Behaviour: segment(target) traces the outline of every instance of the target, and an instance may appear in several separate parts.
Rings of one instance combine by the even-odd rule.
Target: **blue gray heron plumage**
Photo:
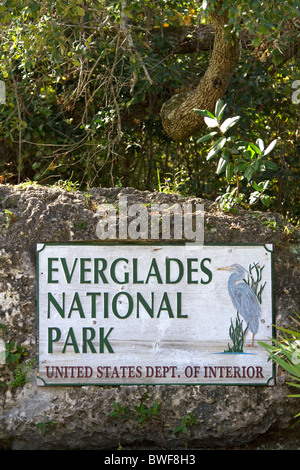
[[[244,319],[248,327],[246,333],[247,335],[248,329],[252,332],[252,341],[251,346],[254,346],[254,335],[258,332],[260,315],[261,314],[260,305],[257,297],[249,285],[245,282],[244,278],[248,275],[247,271],[239,264],[234,264],[230,266],[217,269],[219,270],[223,270],[232,272],[228,280],[228,291],[233,305],[239,313]]]

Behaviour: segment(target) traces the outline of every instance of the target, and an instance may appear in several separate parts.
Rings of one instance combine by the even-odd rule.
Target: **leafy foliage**
[[[230,196],[236,195],[236,199],[232,198],[232,206],[236,202],[240,202],[241,182],[243,179],[249,184],[250,180],[256,192],[250,195],[250,204],[254,204],[260,199],[264,205],[268,207],[270,203],[270,196],[263,194],[269,185],[269,181],[258,183],[252,181],[253,175],[269,170],[277,170],[278,168],[275,163],[266,158],[276,145],[277,139],[273,140],[266,148],[262,139],[257,139],[255,143],[247,142],[238,139],[238,136],[229,132],[238,122],[241,116],[236,116],[222,120],[224,111],[226,107],[222,100],[218,100],[215,109],[215,116],[207,110],[194,109],[196,113],[204,117],[204,120],[208,128],[217,128],[217,130],[205,135],[198,140],[198,143],[209,140],[214,137],[217,139],[208,152],[206,159],[210,160],[215,157],[219,156],[219,159],[216,171],[218,175],[225,172],[227,182],[230,184],[234,181],[236,188],[230,191]]]
[[[181,419],[181,424],[176,427],[173,432],[175,433],[182,432],[183,434],[187,434],[188,430],[192,427],[191,426],[199,424],[193,413],[189,413],[189,415],[187,416],[183,416],[182,421]]]
[[[152,190],[158,189],[158,173],[162,187],[174,179],[181,194],[213,198],[226,194],[224,205],[228,204],[232,188],[227,191],[229,175],[237,175],[226,152],[218,167],[213,153],[207,161],[205,141],[199,142],[199,135],[182,142],[173,142],[163,131],[159,114],[162,104],[174,94],[184,92],[197,85],[208,64],[211,50],[200,39],[210,25],[209,15],[216,5],[216,1],[190,2],[165,0],[117,1],[88,0],[84,2],[60,0],[5,0],[0,7],[1,36],[0,41],[0,79],[6,84],[6,104],[0,104],[0,172],[2,182],[20,183],[27,180],[44,184],[54,184],[61,180],[72,182],[82,189],[94,186],[129,186]],[[298,3],[293,1],[265,1],[243,0],[237,4],[224,0],[221,7],[228,10],[228,38],[233,30],[240,35],[244,46],[240,63],[224,99],[228,107],[217,110],[224,113],[221,131],[227,135],[238,126],[241,139],[254,143],[240,156],[239,169],[249,183],[256,175],[255,182],[243,189],[247,202],[261,209],[278,210],[296,220],[299,216],[299,105],[292,101],[293,84],[299,77],[298,36],[299,32]],[[257,135],[264,142],[278,141],[271,157],[273,166],[266,166],[267,160],[258,153]],[[241,116],[236,122],[226,114],[229,109],[231,116]],[[223,145],[222,139],[214,150]]]
[[[31,374],[36,363],[35,359],[31,360],[29,360],[24,363],[18,365],[16,368],[13,372],[13,379],[9,384],[12,389],[17,387],[21,387],[23,386],[30,381],[31,375]]]
[[[142,426],[145,422],[149,422],[151,420],[156,419],[161,415],[160,406],[157,401],[151,406],[147,406],[145,403],[149,395],[146,392],[142,397],[140,401],[139,405],[134,405],[134,411],[132,411],[128,405],[124,407],[118,403],[114,401],[113,408],[114,408],[110,415],[111,418],[118,418],[122,420],[128,420],[132,419],[138,422],[138,424]]]
[[[289,375],[289,377],[293,382],[286,382],[293,387],[300,388],[300,335],[299,331],[277,327],[283,334],[277,339],[273,338],[271,344],[260,342],[259,344],[263,346],[269,354],[272,361],[282,367]],[[300,398],[300,393],[296,393],[288,396],[296,398]],[[296,320],[299,327],[300,321]],[[300,417],[300,411],[296,416]]]
[[[40,422],[36,424],[37,428],[41,429],[40,430],[41,436],[44,436],[46,432],[46,430],[55,425],[56,423],[53,421],[48,421],[46,422]]]
[[[17,344],[13,341],[9,341],[11,342],[5,342],[5,360],[7,365],[16,363],[18,364],[22,357],[26,355],[27,355],[27,353],[24,347]]]

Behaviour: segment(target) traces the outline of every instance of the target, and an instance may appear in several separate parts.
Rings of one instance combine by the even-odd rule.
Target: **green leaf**
[[[272,61],[274,65],[278,65],[282,63],[283,57],[283,56],[282,52],[277,49],[273,52],[272,59]]]
[[[222,173],[224,170],[225,172],[226,166],[227,168],[228,161],[221,156],[219,160],[218,165],[216,172],[218,175]]]
[[[221,132],[224,133],[227,131],[237,123],[240,118],[240,116],[234,116],[236,117],[229,118],[224,121],[220,127]]]
[[[251,164],[246,170],[244,174],[244,177],[249,181],[250,181],[255,171],[253,167],[253,164]]]
[[[261,150],[258,146],[253,143],[250,143],[249,145],[252,150],[260,155],[261,155],[262,151]]]
[[[277,170],[278,168],[277,164],[271,161],[265,161],[264,163],[266,167],[267,168],[273,170]]]
[[[222,155],[219,160],[218,165],[216,172],[218,175],[224,171],[225,171],[226,168],[228,164],[230,158],[230,154],[228,150],[226,148],[222,153]]]
[[[224,113],[225,107],[226,109],[227,104],[224,104],[224,105],[220,111],[219,112],[217,116],[218,120],[220,121],[222,118]]]
[[[297,331],[292,330],[277,326],[277,329],[287,334],[289,334],[296,337],[300,339],[300,330],[299,332]]]
[[[126,8],[125,8],[122,10],[125,15],[129,18],[132,19],[133,17],[133,15],[130,9]]]
[[[241,162],[243,163],[239,163],[235,166],[234,171],[234,173],[243,172],[247,168],[249,164],[246,162]]]
[[[259,28],[259,32],[264,35],[269,34],[269,31],[265,25],[261,25]]]
[[[216,104],[215,109],[215,115],[219,121],[221,120],[225,109],[227,105],[226,102],[224,105],[224,102],[220,99],[219,99]]]
[[[262,195],[261,198],[261,200],[264,206],[265,205],[267,208],[270,204],[270,196],[265,194],[266,195]]]
[[[252,183],[252,187],[257,191],[261,192],[262,190],[262,189],[254,180]]]
[[[210,150],[206,158],[207,161],[211,160],[213,158],[219,153],[220,149],[214,146],[210,149]]]
[[[215,106],[215,116],[217,116],[219,112],[222,108],[224,104],[222,100],[220,99],[218,99]]]
[[[85,11],[84,8],[83,8],[79,6],[76,7],[76,12],[79,16],[83,16],[85,15]]]
[[[210,139],[215,135],[218,133],[215,131],[212,132],[203,136],[197,140],[197,143],[200,143],[206,141]]]
[[[194,109],[195,112],[200,115],[204,117],[211,117],[213,120],[215,117],[210,111],[206,110]]]
[[[226,178],[228,182],[230,182],[233,176],[234,172],[234,164],[231,162],[229,162],[226,168]]]
[[[36,161],[36,163],[35,161],[32,165],[32,169],[36,169],[40,167],[41,166],[41,162]]]
[[[173,431],[175,433],[179,432],[180,430],[181,432],[182,426],[180,425],[176,427]]]
[[[212,159],[213,157],[217,155],[224,146],[225,144],[227,139],[225,138],[220,138],[213,146],[210,150],[206,158],[208,160]]]
[[[260,44],[262,40],[262,39],[261,37],[257,37],[253,39],[252,44],[254,47],[258,47]]]
[[[245,160],[248,161],[252,160],[251,155],[249,151],[244,151],[243,154],[243,158],[245,162]]]
[[[41,436],[44,436],[45,435],[46,427],[46,423],[37,423],[36,426],[40,428]]]

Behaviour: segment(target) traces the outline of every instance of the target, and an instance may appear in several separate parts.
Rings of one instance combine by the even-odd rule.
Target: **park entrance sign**
[[[108,385],[129,384],[206,384],[265,385],[273,383],[273,368],[265,349],[258,343],[271,341],[272,332],[272,245],[226,246],[210,246],[194,244],[62,244],[46,243],[37,245],[38,307],[38,385]]]

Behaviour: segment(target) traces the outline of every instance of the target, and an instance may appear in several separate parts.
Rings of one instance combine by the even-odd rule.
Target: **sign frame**
[[[97,247],[104,248],[116,246],[117,247],[123,247],[130,246],[134,248],[152,247],[155,251],[165,247],[189,248],[192,246],[200,248],[195,244],[178,241],[159,242],[145,241],[140,242],[127,240],[117,241],[114,240],[105,242],[93,241],[71,242],[45,242],[37,244],[37,361],[38,365],[37,378],[37,384],[41,386],[96,386],[153,385],[204,385],[241,386],[263,386],[274,385],[276,380],[275,371],[275,364],[271,363],[269,377],[264,382],[258,381],[251,381],[247,382],[243,381],[209,381],[201,380],[200,376],[198,381],[178,381],[166,380],[171,377],[167,377],[165,381],[149,381],[145,380],[121,381],[116,382],[113,380],[103,381],[85,381],[75,382],[70,380],[57,382],[46,381],[40,374],[41,370],[41,358],[42,354],[40,341],[41,335],[41,327],[40,322],[41,318],[40,297],[40,253],[47,247],[52,247],[56,248],[61,247],[84,247],[93,248]],[[269,340],[274,337],[274,332],[273,287],[273,244],[203,244],[201,249],[213,249],[213,247],[231,249],[243,249],[243,247],[263,248],[270,253],[270,313],[271,319]],[[174,370],[170,369],[169,374],[174,373]],[[209,372],[205,370],[205,374]]]

